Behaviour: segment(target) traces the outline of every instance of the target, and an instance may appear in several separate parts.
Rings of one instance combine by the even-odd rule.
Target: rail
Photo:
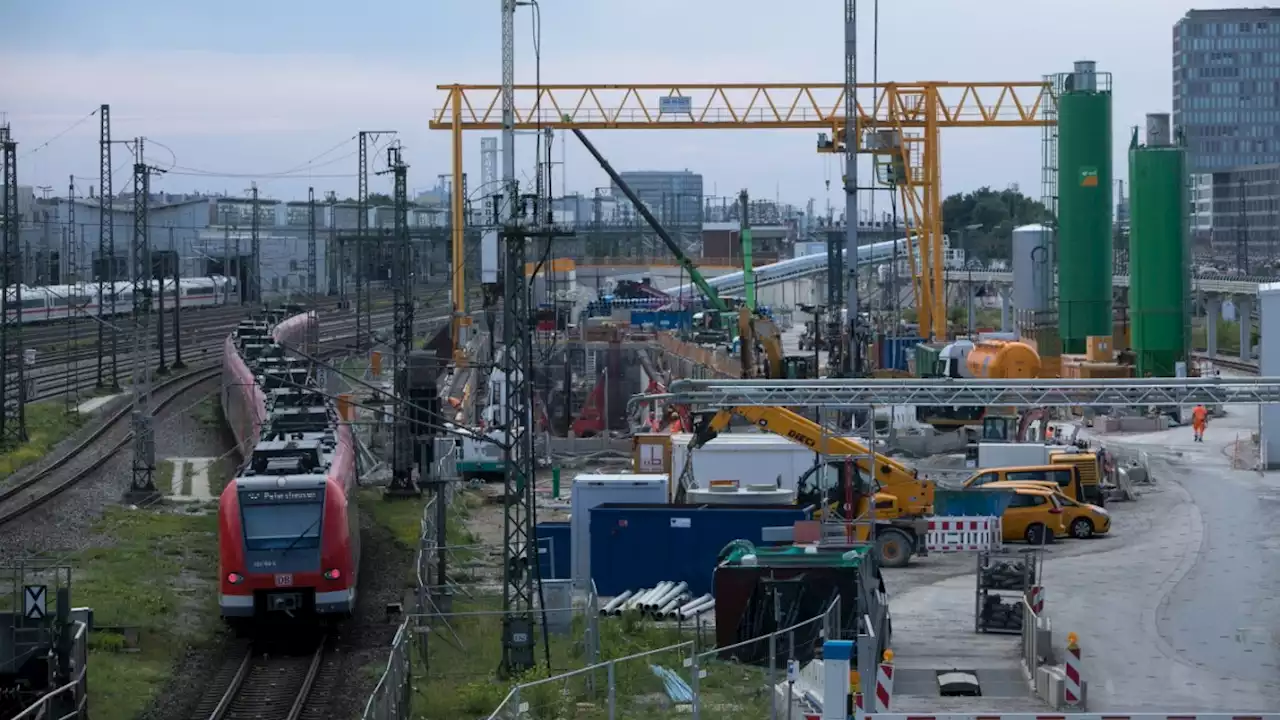
[[[260,648],[251,645],[244,655],[235,674],[206,720],[254,720],[265,717],[279,717],[285,720],[299,720],[312,690],[322,661],[327,651],[327,636],[320,636],[315,649],[307,656],[258,654]]]
[[[16,501],[10,509],[0,509],[0,526],[12,521],[63,492],[78,483],[103,464],[131,441],[133,434],[131,430],[105,450],[94,456],[90,463],[64,478],[58,479],[56,473],[74,459],[85,455],[86,451],[95,446],[111,431],[121,429],[133,411],[130,405],[116,411],[89,436],[65,454],[47,466],[10,486],[0,489],[0,508],[11,501]],[[204,366],[158,384],[153,390],[173,388],[173,392],[164,397],[151,411],[153,416],[192,388],[217,376],[220,368]]]

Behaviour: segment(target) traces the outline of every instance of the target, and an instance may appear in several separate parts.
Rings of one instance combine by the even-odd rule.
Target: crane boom
[[[718,293],[707,281],[693,262],[652,214],[646,206],[603,156],[578,128],[572,128],[573,132],[585,147],[634,206],[639,213],[672,253],[681,267],[688,273],[693,283],[717,311],[728,314],[730,307],[721,299]]]

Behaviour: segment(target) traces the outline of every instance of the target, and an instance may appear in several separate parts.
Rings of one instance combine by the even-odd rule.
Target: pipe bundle
[[[715,602],[713,596],[709,593],[691,600],[689,596],[687,582],[664,581],[651,588],[644,588],[633,592],[628,590],[610,600],[600,611],[603,616],[619,616],[627,612],[635,611],[659,619],[673,619],[686,620],[694,618],[713,609]]]

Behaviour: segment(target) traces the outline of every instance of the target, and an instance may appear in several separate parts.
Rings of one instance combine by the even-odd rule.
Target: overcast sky
[[[426,126],[446,95],[435,86],[455,82],[496,83],[501,80],[500,0],[389,0],[364,6],[335,0],[192,3],[159,0],[0,2],[0,27],[7,29],[0,56],[0,104],[20,145],[19,183],[51,186],[64,195],[70,173],[98,183],[96,116],[43,146],[106,101],[112,105],[115,138],[149,137],[148,162],[175,170],[153,184],[166,190],[242,192],[253,178],[295,169],[362,130],[398,129],[414,190],[428,190],[450,164],[449,134]],[[1171,27],[1193,4],[1175,0],[887,0],[880,7],[878,74],[881,80],[1029,81],[1089,58],[1115,75],[1114,138],[1117,178],[1124,178],[1129,130],[1148,112],[1171,110]],[[838,0],[647,0],[542,0],[542,73],[543,83],[838,82],[842,81],[842,3]],[[815,131],[596,131],[596,145],[619,169],[689,169],[704,174],[707,194],[729,195],[746,186],[754,196],[840,205],[837,162],[814,152]],[[944,192],[1016,184],[1029,195],[1040,195],[1040,129],[950,129],[942,134]],[[304,198],[307,187],[355,194],[353,141],[316,161],[293,177],[258,180],[267,196]],[[587,193],[608,181],[585,151],[570,141],[566,158],[566,188]],[[522,7],[517,18],[517,82],[534,82],[531,10]],[[859,80],[871,81],[873,66],[873,0],[859,0]],[[471,132],[464,144],[466,171],[478,181],[481,132]],[[129,186],[128,157],[117,147],[115,189]],[[520,138],[522,172],[531,172],[532,139]],[[370,191],[390,191],[390,178],[372,177]],[[1197,8],[1229,7],[1237,3],[1199,0]]]

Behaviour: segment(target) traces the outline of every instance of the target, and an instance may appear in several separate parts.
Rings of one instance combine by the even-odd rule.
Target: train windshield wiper
[[[299,542],[307,536],[307,534],[319,524],[323,516],[321,513],[321,517],[319,517],[314,521],[297,536],[291,542],[282,552],[286,553],[293,549]]]

